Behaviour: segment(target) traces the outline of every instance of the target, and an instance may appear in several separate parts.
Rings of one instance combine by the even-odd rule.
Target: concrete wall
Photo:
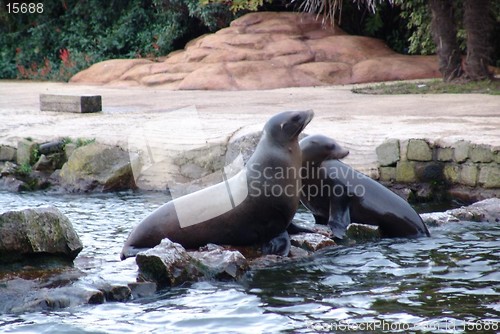
[[[431,142],[425,139],[411,139],[407,140],[389,139],[377,147],[376,151],[378,156],[380,181],[394,181],[400,183],[413,183],[417,182],[434,183],[445,183],[451,185],[460,185],[479,188],[490,189],[500,188],[500,148],[482,144],[475,144],[461,140],[451,143]]]

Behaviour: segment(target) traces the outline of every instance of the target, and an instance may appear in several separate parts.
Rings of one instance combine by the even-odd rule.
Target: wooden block
[[[40,111],[56,111],[61,112],[84,113],[90,113],[102,111],[102,100],[100,95],[94,95],[92,96],[88,95],[78,96],[66,95],[62,95],[40,94]]]

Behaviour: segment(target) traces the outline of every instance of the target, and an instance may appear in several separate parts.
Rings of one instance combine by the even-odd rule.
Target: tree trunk
[[[444,81],[448,82],[461,76],[463,73],[461,65],[461,57],[457,39],[457,34],[453,8],[453,0],[428,0],[432,15],[431,28],[433,39],[437,47],[437,53],[439,60],[439,69],[443,77]],[[477,0],[469,0],[473,2]]]
[[[490,62],[491,48],[491,35],[493,28],[493,20],[490,13],[490,0],[464,0],[464,26],[467,33],[467,52],[465,70],[467,77],[472,80],[482,80],[491,78],[492,74],[488,68]]]

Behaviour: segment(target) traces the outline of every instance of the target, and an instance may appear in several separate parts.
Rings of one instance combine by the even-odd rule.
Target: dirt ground
[[[133,88],[116,88],[59,83],[19,81],[0,81],[0,144],[16,145],[18,139],[28,137],[41,141],[53,140],[59,137],[84,138],[94,138],[98,141],[127,147],[132,133],[139,131],[148,137],[152,125],[165,126],[169,134],[167,145],[171,145],[172,141],[189,142],[207,142],[227,141],[244,133],[260,129],[267,118],[276,113],[287,110],[314,109],[315,117],[304,132],[310,134],[321,133],[333,137],[352,152],[345,161],[363,171],[368,172],[376,167],[375,148],[387,138],[425,138],[451,142],[462,139],[474,142],[500,146],[500,96],[469,94],[418,95],[361,95],[350,92],[351,86],[313,87],[255,91],[175,91],[141,87]],[[84,95],[102,95],[103,112],[90,114],[82,114],[40,111],[39,96],[44,93],[49,94]]]

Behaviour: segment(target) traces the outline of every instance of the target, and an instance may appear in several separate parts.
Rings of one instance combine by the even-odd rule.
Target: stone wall
[[[385,182],[408,183],[428,183],[436,185],[440,184],[450,186],[458,185],[476,189],[478,188],[488,190],[495,198],[500,191],[500,147],[481,144],[475,144],[467,141],[461,140],[452,143],[434,142],[424,139],[412,139],[406,140],[390,139],[379,145],[376,150],[379,166],[379,180]]]

